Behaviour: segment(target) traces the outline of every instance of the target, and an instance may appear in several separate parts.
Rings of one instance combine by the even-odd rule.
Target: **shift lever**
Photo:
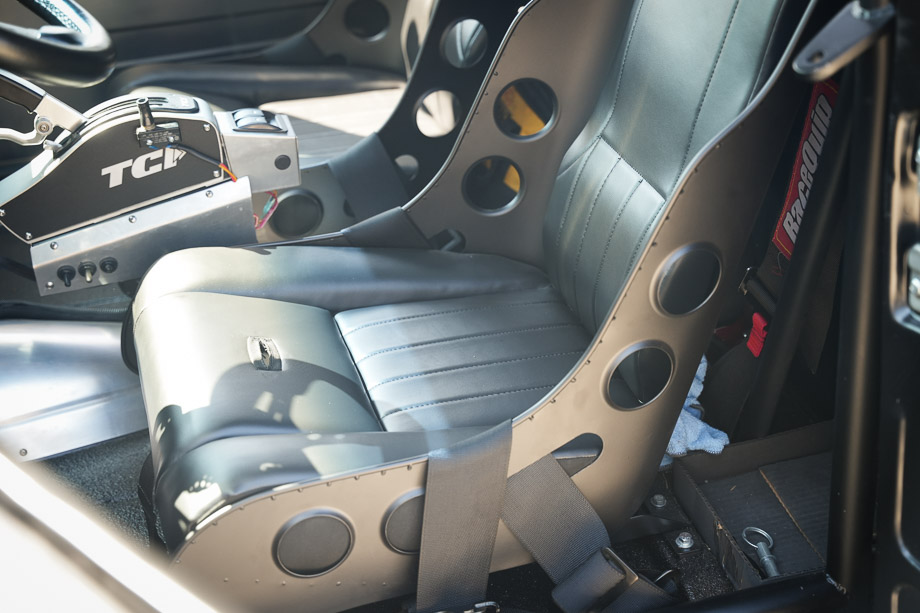
[[[57,126],[72,132],[87,120],[81,113],[47,93],[37,86],[6,71],[0,70],[0,97],[23,107],[35,115],[33,132],[25,133],[0,127],[0,140],[9,140],[22,145],[34,145],[43,143]]]

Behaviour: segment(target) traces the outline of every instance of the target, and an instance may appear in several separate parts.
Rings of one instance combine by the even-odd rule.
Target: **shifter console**
[[[296,139],[288,117],[251,109],[214,113],[207,102],[189,96],[162,94],[139,99],[129,96],[112,99],[80,115],[58,134],[31,163],[0,182],[0,224],[30,247],[39,292],[47,294],[138,278],[156,259],[166,253],[187,247],[255,243],[251,194],[300,185]],[[35,87],[36,110],[47,100],[69,109]],[[13,140],[29,137],[15,132]],[[13,85],[31,85],[20,80]]]

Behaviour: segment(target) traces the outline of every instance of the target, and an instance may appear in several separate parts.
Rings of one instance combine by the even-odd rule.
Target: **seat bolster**
[[[166,295],[149,307],[136,323],[135,338],[138,351],[142,390],[150,427],[155,474],[197,447],[220,439],[258,434],[333,433],[381,430],[359,376],[329,311],[280,301],[197,292]],[[252,351],[251,339],[261,339],[275,349],[274,369],[264,367],[258,342]]]
[[[160,259],[145,276],[134,302],[135,323],[147,307],[164,295],[186,292],[204,292],[256,297],[314,306],[336,313],[344,310],[386,304],[437,299],[548,287],[550,283],[541,271],[531,266],[498,256],[403,249],[365,249],[345,247],[288,246],[273,247],[223,248],[219,247],[199,248],[171,253]]]
[[[307,485],[322,478],[424,455],[434,449],[442,448],[482,432],[485,428],[460,428],[451,430],[416,433],[360,432],[330,435],[314,434],[249,435],[217,440],[192,450],[164,469],[157,482],[155,495],[168,548],[173,551],[182,543],[187,532],[220,508],[269,490],[278,491],[288,485]]]

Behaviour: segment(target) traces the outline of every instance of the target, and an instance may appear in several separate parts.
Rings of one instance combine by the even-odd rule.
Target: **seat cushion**
[[[361,375],[379,417],[387,431],[433,430],[460,427],[489,426],[519,415],[542,397],[566,375],[588,344],[589,337],[560,296],[552,287],[459,298],[371,307],[342,312],[334,317]]]
[[[169,294],[148,307],[135,323],[139,353],[144,357],[141,379],[157,470],[196,448],[216,440],[243,435],[380,431],[380,426],[330,312],[323,309],[279,301],[202,292]],[[280,357],[280,370],[261,370],[254,365],[249,350],[250,338],[271,339]]]

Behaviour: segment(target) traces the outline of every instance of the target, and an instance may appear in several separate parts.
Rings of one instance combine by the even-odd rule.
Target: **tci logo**
[[[117,163],[102,169],[100,174],[109,178],[109,189],[122,185],[125,170],[129,168],[132,178],[139,179],[175,167],[180,159],[185,156],[185,152],[174,148],[156,150],[133,159]]]

